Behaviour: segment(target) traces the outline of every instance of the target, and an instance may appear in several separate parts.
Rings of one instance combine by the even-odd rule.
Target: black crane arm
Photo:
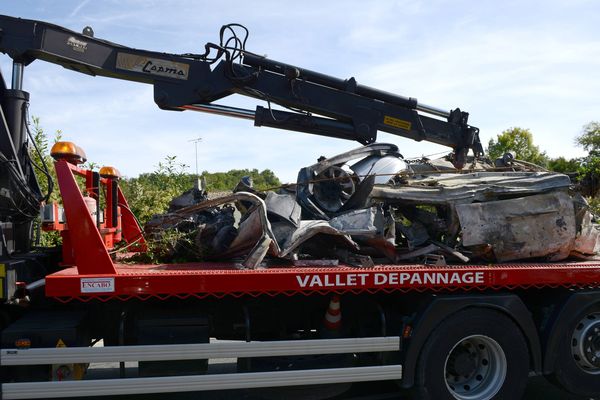
[[[242,40],[237,38],[223,42],[223,32],[232,26],[225,26],[221,31],[221,45],[207,44],[205,54],[172,54],[134,49],[93,37],[93,32],[87,27],[82,34],[49,23],[0,15],[0,51],[9,55],[15,63],[25,66],[37,59],[55,63],[78,72],[152,84],[154,88],[154,100],[160,108],[174,110],[196,110],[250,119],[258,126],[266,126],[358,141],[363,144],[373,143],[379,130],[420,141],[425,140],[454,148],[454,163],[459,168],[463,167],[469,148],[478,156],[484,155],[478,135],[478,129],[467,124],[468,114],[458,109],[446,111],[421,104],[415,99],[399,96],[358,84],[354,78],[343,80],[268,59],[245,51]],[[270,106],[247,110],[212,104],[218,100],[235,93],[267,101]],[[271,110],[270,103],[278,104],[292,111]]]

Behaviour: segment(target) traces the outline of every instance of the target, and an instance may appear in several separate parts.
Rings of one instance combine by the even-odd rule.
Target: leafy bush
[[[47,203],[50,204],[54,202],[60,203],[61,198],[58,188],[54,186],[56,179],[56,173],[53,165],[54,161],[50,155],[51,146],[62,138],[62,133],[60,130],[55,132],[53,140],[51,145],[48,136],[40,125],[40,121],[38,117],[32,116],[31,128],[32,136],[39,153],[34,148],[30,147],[30,157],[34,165],[34,169],[42,195],[48,195]],[[39,236],[36,239],[36,245],[44,247],[52,247],[62,244],[62,239],[59,232],[54,231],[46,232],[38,229]],[[46,175],[44,165],[47,167],[47,171],[50,176],[50,180]],[[35,222],[38,227],[41,222],[38,217]]]
[[[186,173],[187,165],[178,162],[175,156],[167,156],[164,161],[158,164],[156,171],[149,173],[144,173],[135,178],[123,179],[120,184],[131,209],[142,225],[151,219],[152,215],[164,213],[167,209],[171,200],[194,186],[196,175]],[[251,176],[253,180],[255,189],[262,190],[281,185],[279,180],[272,171],[267,169],[260,172],[256,169],[243,169],[241,170],[231,170],[227,172],[219,172],[211,173],[204,171],[201,176],[206,180],[208,192],[223,191],[231,191],[237,184],[243,176]]]
[[[150,219],[155,214],[165,213],[171,200],[193,186],[193,181],[190,175],[185,173],[187,166],[177,161],[176,156],[167,156],[163,162],[159,162],[156,171],[149,173],[144,173],[135,178],[123,179],[120,181],[120,185],[132,211],[137,217],[142,225]]]
[[[242,169],[238,170],[231,170],[227,172],[220,172],[210,173],[206,171],[202,171],[202,177],[207,181],[207,189],[209,192],[214,191],[228,191],[233,189],[238,183],[242,177],[247,176],[252,177],[254,188],[258,190],[265,190],[271,188],[280,186],[281,182],[271,170],[267,169],[259,172],[257,169]]]

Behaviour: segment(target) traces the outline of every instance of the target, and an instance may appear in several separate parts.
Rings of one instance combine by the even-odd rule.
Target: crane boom
[[[454,163],[459,169],[464,165],[467,153],[471,148],[477,157],[483,154],[477,128],[467,125],[468,113],[457,109],[447,111],[420,103],[416,100],[358,84],[354,78],[344,80],[272,60],[246,51],[241,40],[233,41],[240,46],[232,47],[223,42],[224,32],[236,25],[225,25],[221,30],[221,45],[207,43],[205,54],[171,54],[131,48],[93,37],[92,28],[86,28],[82,34],[49,23],[0,15],[0,51],[9,55],[16,64],[25,66],[37,59],[57,64],[76,72],[150,84],[154,85],[154,99],[159,108],[173,110],[196,110],[253,119],[256,126],[265,126],[357,141],[368,145],[376,140],[378,130],[419,141],[423,140],[451,147],[454,151]],[[254,110],[241,110],[213,103],[232,94],[238,94],[267,101],[268,107],[259,106]],[[293,110],[283,111],[270,109],[271,102]]]

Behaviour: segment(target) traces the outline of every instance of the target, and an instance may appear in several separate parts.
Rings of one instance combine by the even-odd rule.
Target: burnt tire
[[[467,309],[450,316],[438,325],[424,345],[418,360],[413,398],[436,400],[450,399],[465,400],[515,399],[522,398],[527,382],[529,369],[529,357],[528,346],[518,326],[507,316],[497,311],[486,309]]]
[[[553,373],[550,378],[551,382],[576,395],[594,397],[600,395],[600,306],[595,306],[586,310],[572,318],[568,324],[567,329],[562,330]]]

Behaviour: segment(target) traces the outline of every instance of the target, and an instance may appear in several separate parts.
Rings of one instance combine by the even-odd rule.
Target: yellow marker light
[[[51,155],[55,160],[64,159],[68,161],[76,164],[80,164],[86,161],[87,159],[85,152],[78,146],[71,142],[64,141],[59,141],[54,144],[51,149]]]
[[[31,346],[31,340],[27,338],[23,338],[21,339],[17,339],[15,342],[15,344],[16,348],[20,348],[21,349],[26,348],[30,348]]]
[[[106,178],[110,178],[119,179],[121,176],[120,172],[115,167],[109,166],[104,166],[100,169],[99,173],[101,177]]]

